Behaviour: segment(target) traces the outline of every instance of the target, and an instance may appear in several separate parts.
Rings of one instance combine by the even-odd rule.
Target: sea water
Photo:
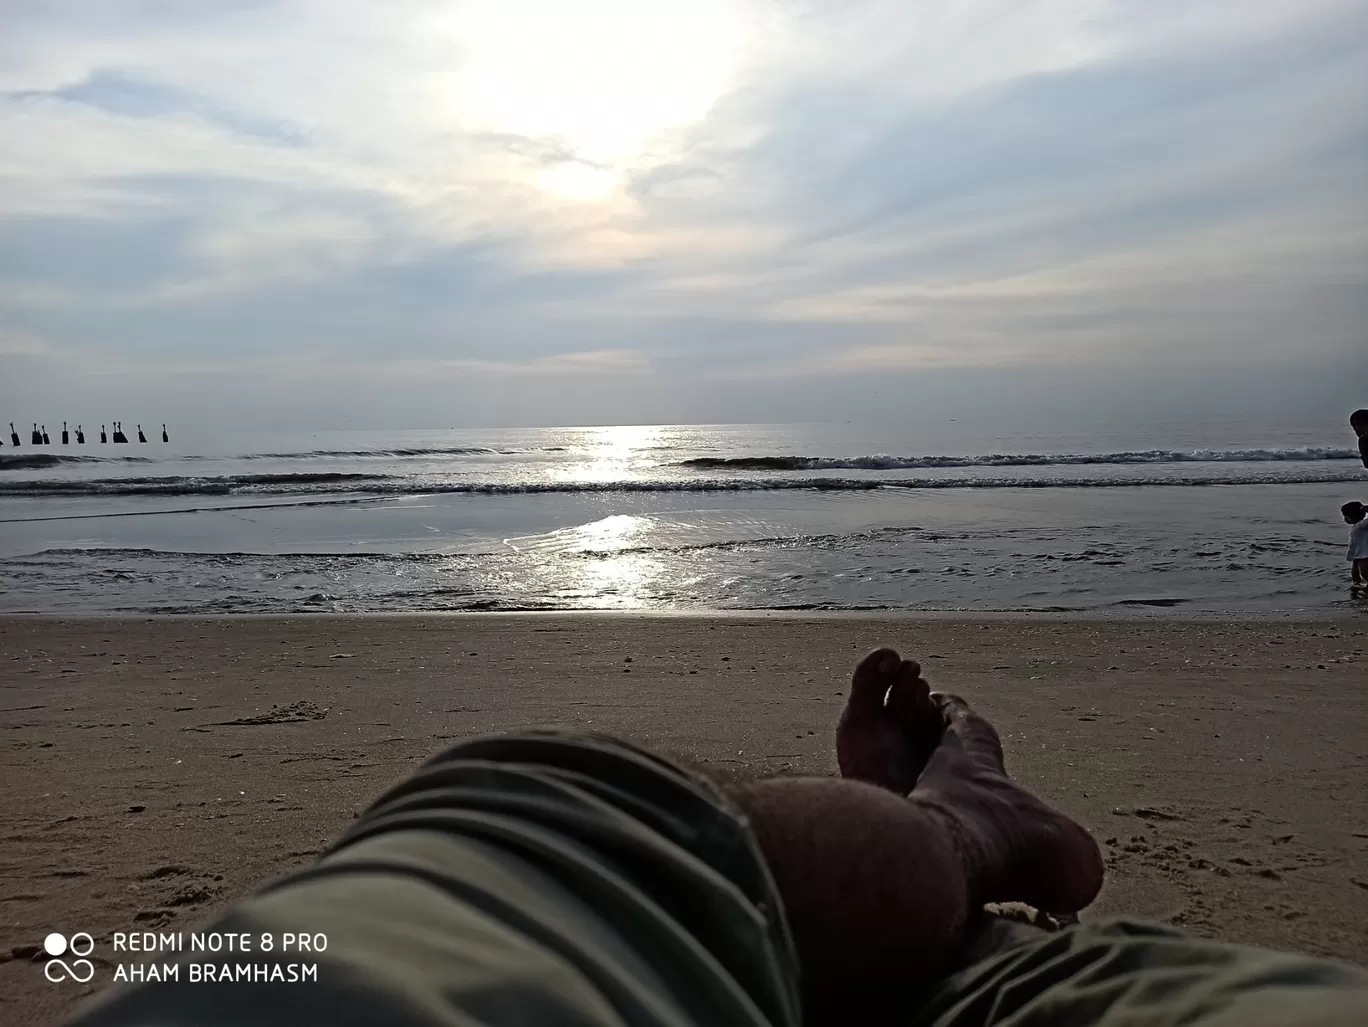
[[[1335,419],[1316,424],[1206,423],[1045,430],[957,421],[868,426],[846,424],[540,428],[513,430],[328,431],[198,437],[178,430],[170,443],[112,444],[59,445],[0,449],[0,611],[249,613],[472,610],[778,610],[1139,611],[1178,607],[1199,612],[1322,610],[1352,607],[1338,506],[1350,498],[1368,499],[1368,478],[1347,433]]]

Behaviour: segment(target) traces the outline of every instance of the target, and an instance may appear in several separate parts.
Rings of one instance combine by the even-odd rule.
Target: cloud
[[[382,365],[385,374],[403,376],[428,376],[432,374],[471,374],[528,377],[553,377],[638,375],[650,371],[650,361],[640,351],[615,349],[593,351],[560,353],[527,361],[473,360],[445,360],[434,362],[398,362]]]
[[[330,364],[329,380],[384,380],[396,410],[411,409],[423,374],[498,376],[558,410],[558,380],[603,384],[604,419],[613,419],[614,383],[654,381],[685,416],[718,416],[715,382],[771,379],[800,413],[812,405],[798,380],[1034,366],[1113,373],[1140,366],[1239,366],[1289,361],[1336,369],[1360,346],[1368,263],[1368,133],[1359,98],[1368,93],[1368,13],[1349,0],[1254,0],[1236,5],[1057,0],[929,0],[925,3],[739,0],[594,0],[569,19],[554,0],[406,0],[381,10],[360,0],[90,5],[15,3],[0,50],[0,317],[70,367],[183,368],[192,379],[246,360]]]
[[[20,331],[0,329],[0,354],[12,356],[32,356],[47,353],[50,348],[47,340],[35,335]]]
[[[695,262],[653,282],[659,296],[735,298],[758,316],[790,321],[830,320],[874,334],[921,335],[921,347],[955,346],[965,366],[1049,349],[1060,360],[1117,364],[1153,348],[1178,359],[1209,360],[1278,347],[1295,330],[1303,349],[1330,358],[1344,352],[1361,305],[1352,299],[1353,282],[1363,282],[1368,242],[1360,182],[1367,168],[1364,125],[1352,98],[1368,86],[1361,33],[1345,35],[1342,21],[1284,25],[1286,36],[1207,46],[1196,52],[1145,49],[968,95],[949,105],[913,106],[866,98],[865,122],[883,126],[849,150],[827,145],[825,119],[811,120],[782,99],[773,101],[764,143],[714,151],[709,166],[747,206],[709,223],[707,205],[654,199],[662,223],[689,220],[696,239],[719,233],[706,273]],[[757,258],[730,251],[737,218],[787,229],[788,238]],[[833,352],[821,367],[859,365],[852,357]],[[891,344],[880,338],[871,343],[880,354]]]
[[[96,70],[79,82],[51,90],[20,91],[9,94],[6,99],[17,102],[50,100],[84,105],[117,117],[161,117],[190,116],[234,134],[259,137],[273,142],[297,144],[305,141],[303,134],[286,123],[252,119],[218,107],[207,99],[183,89],[137,78],[119,71]]]

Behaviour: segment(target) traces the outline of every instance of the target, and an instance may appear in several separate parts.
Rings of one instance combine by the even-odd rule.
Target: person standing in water
[[[82,427],[79,423],[76,432],[76,440],[77,444],[85,444],[85,439]]]
[[[162,439],[163,443],[169,442],[169,437],[165,423],[163,423],[162,432]]]
[[[61,438],[62,445],[68,445],[70,441],[70,436],[67,422],[63,422],[63,426]]]
[[[11,444],[15,447],[20,447],[20,439],[13,422],[9,422]]]
[[[106,426],[102,424],[101,428],[100,437],[100,443],[105,444],[109,441],[108,440],[106,429]]]
[[[1368,408],[1360,408],[1352,413],[1349,418],[1349,423],[1358,438],[1358,447],[1363,466],[1368,469]]]
[[[32,429],[31,436],[31,444],[36,445],[41,445],[43,441],[41,433],[39,431],[38,424],[35,422]]]
[[[1368,585],[1368,508],[1362,502],[1355,501],[1344,504],[1340,509],[1346,523],[1350,525],[1348,550],[1347,557],[1351,564],[1352,588],[1361,589]]]
[[[50,445],[50,438],[45,427],[43,424],[41,434],[41,441],[43,445]]]

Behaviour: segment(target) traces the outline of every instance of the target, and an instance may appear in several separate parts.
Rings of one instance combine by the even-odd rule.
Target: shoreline
[[[0,616],[0,707],[6,742],[0,899],[0,1018],[39,1026],[56,1022],[79,994],[50,986],[32,954],[48,930],[89,931],[102,947],[115,930],[188,930],[254,886],[308,861],[378,794],[437,749],[463,737],[529,726],[571,726],[629,736],[663,753],[767,773],[833,773],[832,733],[855,661],[884,643],[920,660],[932,685],[964,694],[1000,728],[1013,775],[1093,830],[1108,860],[1108,885],[1085,918],[1129,914],[1219,937],[1368,962],[1368,814],[1367,621],[1358,615],[1176,616],[1169,610],[1136,615],[788,612],[669,613],[623,611],[401,614]],[[96,960],[96,984],[108,982],[109,964]]]
[[[1187,610],[1180,606],[1138,604],[1121,611],[1110,608],[1104,610],[858,609],[798,610],[781,608],[727,609],[667,609],[645,608],[457,610],[243,612],[143,612],[127,610],[103,611],[0,611],[0,629],[5,621],[82,621],[175,622],[213,620],[326,622],[331,620],[422,621],[430,619],[548,619],[776,621],[821,621],[842,620],[904,622],[985,622],[1023,620],[1053,623],[1127,623],[1138,621],[1204,624],[1314,622],[1368,626],[1368,600],[1360,607],[1344,606],[1332,609],[1253,610],[1249,611]]]

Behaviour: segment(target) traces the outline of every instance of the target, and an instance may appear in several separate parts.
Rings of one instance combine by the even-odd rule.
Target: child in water
[[[1368,585],[1368,508],[1361,502],[1353,501],[1343,505],[1341,511],[1346,523],[1350,525],[1348,555],[1350,561],[1353,585],[1357,588]]]

